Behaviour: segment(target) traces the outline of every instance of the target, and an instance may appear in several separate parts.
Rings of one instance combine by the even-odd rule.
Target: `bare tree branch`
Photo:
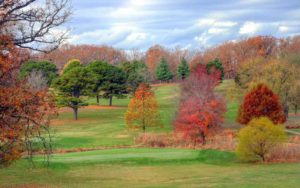
[[[57,48],[66,38],[68,31],[58,28],[61,26],[67,21],[71,14],[70,0],[0,0],[0,35],[8,35],[12,36],[14,44],[19,47],[33,50],[43,52],[48,52],[53,50]]]

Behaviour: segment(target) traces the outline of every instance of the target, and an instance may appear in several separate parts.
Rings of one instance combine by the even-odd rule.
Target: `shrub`
[[[255,119],[251,120],[247,127],[241,129],[238,135],[239,142],[236,150],[237,154],[242,160],[247,161],[261,161],[259,160],[265,161],[270,151],[281,143],[286,139],[286,135],[282,126],[276,126],[266,117],[255,118]]]

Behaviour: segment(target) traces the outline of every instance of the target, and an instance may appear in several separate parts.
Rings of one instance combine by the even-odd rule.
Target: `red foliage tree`
[[[179,106],[179,110],[175,122],[175,127],[177,132],[183,133],[184,138],[195,143],[201,143],[205,144],[206,138],[208,135],[212,133],[219,128],[219,126],[223,121],[224,114],[226,110],[225,102],[218,96],[214,92],[214,88],[219,82],[220,74],[207,74],[205,65],[199,64],[197,68],[193,70],[189,78],[185,80],[182,84],[181,92],[181,101]]]
[[[266,85],[262,84],[259,84],[249,92],[244,98],[244,102],[240,105],[238,115],[237,121],[242,124],[248,124],[248,122],[252,120],[250,119],[257,118],[263,116],[267,117],[275,124],[280,124],[285,122],[286,118],[281,104],[278,96],[275,94]]]

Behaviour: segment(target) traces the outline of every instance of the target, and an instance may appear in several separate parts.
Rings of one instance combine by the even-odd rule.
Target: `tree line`
[[[240,65],[247,60],[256,57],[260,57],[266,59],[270,58],[279,59],[285,59],[291,61],[299,58],[300,44],[300,36],[297,36],[285,38],[277,38],[270,36],[256,36],[232,42],[228,41],[216,46],[204,50],[194,49],[184,49],[177,47],[173,49],[169,49],[159,45],[155,45],[144,51],[134,49],[125,51],[108,46],[102,45],[71,45],[67,44],[50,53],[35,55],[37,59],[48,60],[55,63],[60,70],[67,61],[73,58],[79,59],[83,64],[87,64],[92,61],[97,60],[105,61],[111,64],[116,65],[122,62],[135,60],[145,62],[149,70],[151,78],[155,82],[157,79],[156,70],[162,59],[166,60],[173,75],[176,75],[178,67],[181,63],[181,59],[184,58],[191,69],[199,63],[206,63],[217,58],[222,62],[224,69],[224,79],[231,79],[236,76]]]

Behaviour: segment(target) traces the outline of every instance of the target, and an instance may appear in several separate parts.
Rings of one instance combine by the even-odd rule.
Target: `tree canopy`
[[[20,70],[20,75],[23,79],[24,78],[30,75],[30,73],[34,71],[39,72],[41,72],[47,81],[47,84],[50,85],[53,79],[57,77],[58,75],[57,69],[55,65],[55,64],[52,63],[48,61],[28,61],[27,63],[23,64]]]

